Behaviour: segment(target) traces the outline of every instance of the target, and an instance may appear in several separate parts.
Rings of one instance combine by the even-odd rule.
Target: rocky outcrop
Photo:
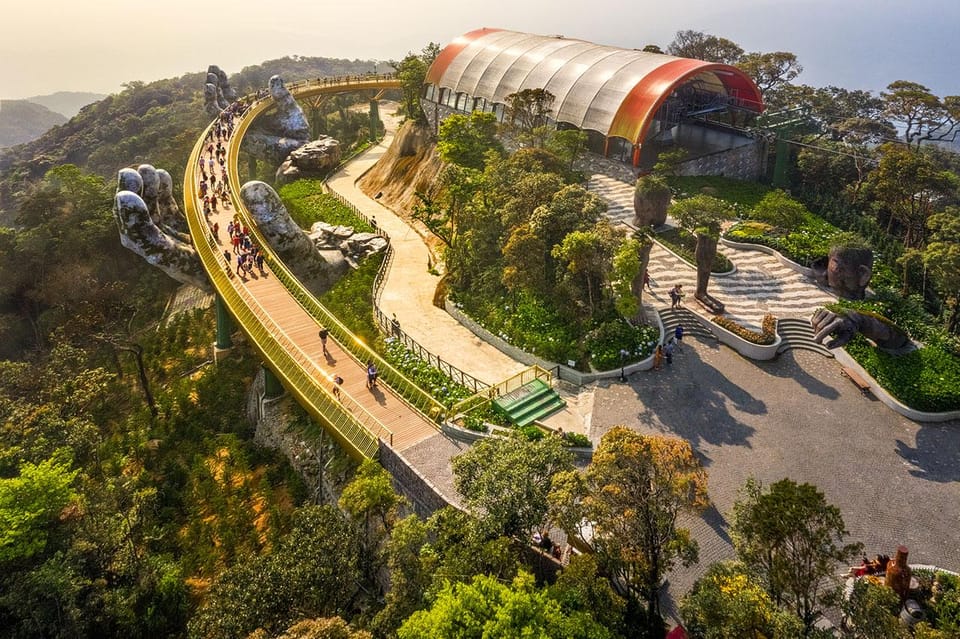
[[[400,128],[393,142],[376,165],[360,180],[359,184],[363,191],[400,214],[406,215],[420,201],[416,193],[431,195],[436,191],[434,186],[441,168],[441,162],[435,151],[435,143],[431,130],[425,126],[418,125],[411,121],[406,121]]]
[[[318,177],[324,177],[339,164],[341,157],[341,147],[339,141],[329,136],[324,135],[317,140],[308,143],[293,151],[281,165],[276,174],[275,183],[281,185],[301,178]]]
[[[275,104],[275,109],[258,117],[253,126],[244,137],[244,148],[255,156],[266,160],[277,166],[292,152],[310,141],[310,127],[302,109],[290,93],[279,76],[275,75],[270,79],[269,92]]]
[[[321,251],[338,250],[352,261],[358,261],[370,254],[385,250],[388,243],[386,239],[374,233],[356,233],[352,227],[331,225],[323,222],[313,223],[309,235],[316,248]]]

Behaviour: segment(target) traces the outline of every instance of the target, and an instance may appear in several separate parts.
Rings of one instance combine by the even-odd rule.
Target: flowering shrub
[[[399,341],[394,340],[387,343],[384,358],[395,368],[442,404],[448,408],[455,403],[472,395],[472,391],[466,387],[452,380],[439,370],[418,357],[412,352],[405,348]]]
[[[827,256],[834,239],[842,234],[840,229],[809,213],[800,225],[785,234],[768,225],[746,222],[736,225],[725,233],[725,237],[736,242],[760,244],[776,250],[792,261],[808,267],[816,260]]]
[[[776,317],[771,314],[766,314],[762,320],[760,334],[743,326],[724,316],[714,316],[711,321],[749,342],[760,345],[769,345],[774,343],[776,339],[776,331],[777,321]]]
[[[622,363],[631,363],[645,359],[651,354],[659,338],[658,329],[648,325],[632,326],[620,318],[602,324],[585,335],[585,343],[590,355],[591,365],[598,370],[610,370],[620,367]],[[630,353],[621,361],[621,349]]]

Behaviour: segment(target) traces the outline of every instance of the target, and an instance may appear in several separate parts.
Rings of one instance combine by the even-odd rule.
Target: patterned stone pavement
[[[770,362],[747,361],[725,346],[689,339],[670,366],[659,372],[636,373],[626,383],[604,382],[597,385],[590,437],[595,441],[614,425],[623,424],[644,433],[678,436],[688,440],[706,467],[712,507],[702,516],[686,522],[700,546],[700,563],[689,568],[675,568],[669,577],[665,606],[669,611],[710,563],[733,556],[728,526],[737,491],[751,474],[766,484],[786,477],[818,486],[841,511],[852,541],[863,541],[866,554],[890,553],[901,543],[910,548],[910,562],[934,564],[955,570],[960,567],[960,422],[918,424],[896,414],[843,378],[835,361],[804,351],[791,351]]]
[[[719,250],[733,262],[737,271],[729,275],[712,276],[708,291],[726,305],[728,317],[740,323],[758,330],[764,314],[771,313],[778,317],[808,317],[817,307],[836,301],[836,297],[820,288],[808,278],[783,265],[774,257],[762,252],[742,250],[721,246]],[[651,253],[649,271],[655,291],[654,297],[664,304],[669,301],[667,291],[679,282],[688,295],[687,306],[699,310],[698,305],[691,299],[696,287],[696,272],[694,268],[657,243]],[[608,206],[607,217],[615,224],[630,224],[633,217],[633,185],[597,173],[589,179],[588,188],[604,199]]]

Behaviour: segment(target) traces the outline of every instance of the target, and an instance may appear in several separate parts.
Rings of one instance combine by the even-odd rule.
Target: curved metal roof
[[[600,45],[557,36],[544,36],[484,27],[460,36],[442,50],[429,69],[426,81],[458,92],[504,104],[509,94],[527,89],[544,88],[555,96],[552,115],[555,120],[640,143],[657,109],[678,85],[695,78],[717,92],[731,96],[739,106],[758,112],[763,110],[760,92],[750,78],[736,67],[697,60]]]

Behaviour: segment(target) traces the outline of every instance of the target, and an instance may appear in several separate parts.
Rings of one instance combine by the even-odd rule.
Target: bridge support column
[[[270,368],[261,364],[264,374],[264,378],[265,384],[264,389],[265,399],[275,399],[284,395],[285,390],[280,381]]]
[[[216,325],[215,361],[228,352],[233,346],[231,335],[233,328],[233,322],[227,309],[225,304],[220,296],[215,295]]]
[[[380,128],[379,106],[377,100],[374,99],[369,102],[369,115],[370,121],[369,125],[370,129],[370,140],[374,141],[377,139]]]

